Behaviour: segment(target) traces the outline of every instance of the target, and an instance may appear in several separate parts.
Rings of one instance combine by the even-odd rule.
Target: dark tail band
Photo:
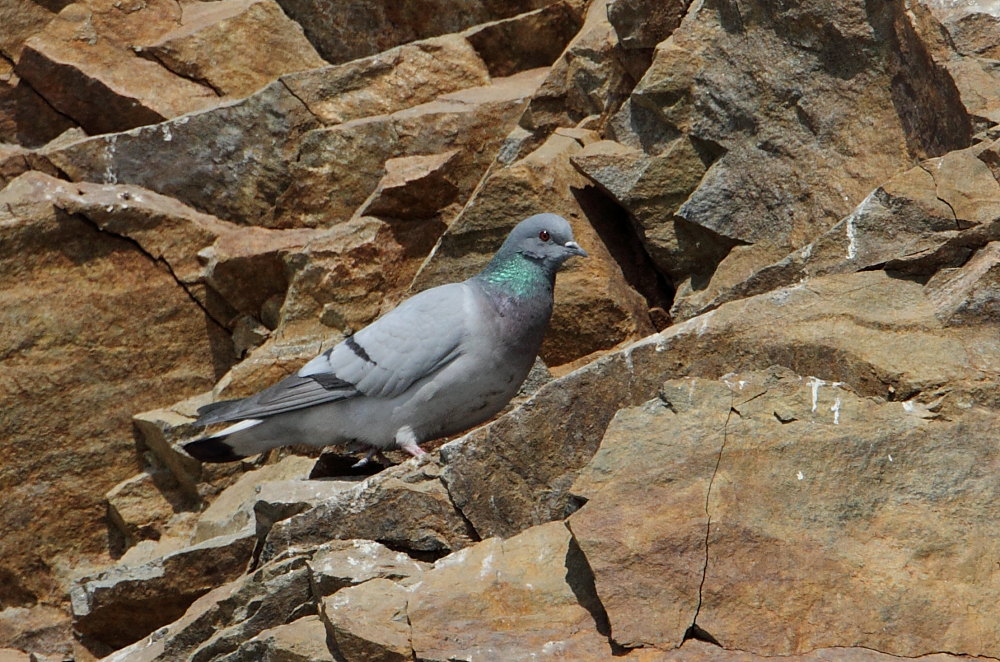
[[[231,445],[227,444],[223,439],[211,437],[207,437],[189,442],[183,445],[184,450],[190,455],[202,462],[213,463],[229,462],[239,460],[245,457],[236,453]]]

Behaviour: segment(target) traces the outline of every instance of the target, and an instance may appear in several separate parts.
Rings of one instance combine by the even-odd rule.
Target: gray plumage
[[[419,443],[465,430],[490,418],[509,402],[527,375],[538,352],[551,315],[556,270],[572,255],[587,256],[574,240],[568,221],[554,214],[538,214],[518,223],[484,271],[463,282],[444,285],[419,293],[368,326],[304,365],[297,373],[248,398],[211,404],[199,410],[198,424],[235,423],[217,434],[187,443],[184,450],[202,461],[231,461],[286,444],[303,443],[318,446],[353,443],[370,448],[364,462],[380,451],[396,447],[415,455],[422,454]]]

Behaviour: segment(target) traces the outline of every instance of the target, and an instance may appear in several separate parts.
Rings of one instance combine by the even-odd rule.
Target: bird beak
[[[588,257],[588,253],[583,249],[574,241],[571,241],[564,244],[565,247],[570,250],[572,254],[577,255],[583,257]]]

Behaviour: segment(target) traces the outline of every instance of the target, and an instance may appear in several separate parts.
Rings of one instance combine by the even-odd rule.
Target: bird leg
[[[417,438],[413,430],[410,426],[403,426],[396,432],[395,440],[397,447],[414,457],[418,457],[427,453],[419,447]]]
[[[373,458],[377,459],[381,463],[387,466],[391,465],[391,463],[384,455],[379,448],[373,446],[368,448],[368,450],[364,458],[360,460],[351,466],[352,469],[362,468],[371,463]]]

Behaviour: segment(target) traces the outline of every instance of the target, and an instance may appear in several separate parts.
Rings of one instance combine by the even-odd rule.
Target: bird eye
[[[550,240],[550,234],[547,230],[543,230],[539,232],[538,236],[541,240],[546,242]]]

